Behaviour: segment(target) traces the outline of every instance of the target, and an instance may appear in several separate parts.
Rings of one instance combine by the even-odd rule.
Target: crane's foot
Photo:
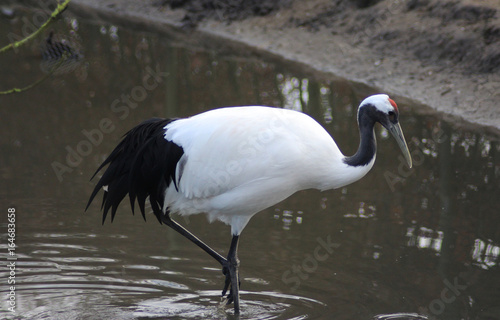
[[[237,258],[227,260],[227,263],[223,264],[222,272],[225,276],[225,283],[222,292],[223,304],[225,301],[225,305],[230,305],[228,304],[234,303],[234,308],[235,314],[239,314],[240,310],[239,289],[241,283],[239,279],[239,262]],[[229,288],[229,292],[226,297],[226,295]]]

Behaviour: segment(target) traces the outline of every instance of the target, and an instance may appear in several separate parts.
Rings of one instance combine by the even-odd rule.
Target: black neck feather
[[[370,106],[365,106],[359,110],[358,119],[359,128],[360,134],[360,143],[357,152],[352,156],[343,158],[345,163],[351,166],[364,166],[368,164],[375,157],[376,151],[376,142],[374,134],[374,127],[377,117],[379,116],[377,111],[374,107]]]

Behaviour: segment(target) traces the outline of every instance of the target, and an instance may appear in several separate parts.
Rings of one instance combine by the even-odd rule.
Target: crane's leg
[[[225,295],[230,285],[230,291],[227,297],[227,305],[234,301],[234,308],[235,314],[239,314],[240,310],[239,291],[240,282],[239,279],[239,260],[237,254],[239,238],[238,234],[233,236],[231,244],[225,264],[223,264],[223,274],[226,276],[225,285],[222,292],[222,296],[226,296]]]
[[[171,219],[169,215],[160,214],[161,219],[164,224],[170,227],[194,243],[206,252],[221,264],[223,268],[222,271],[226,278],[224,287],[221,295],[224,297],[230,284],[231,286],[230,291],[227,297],[227,305],[234,301],[234,308],[235,314],[239,314],[240,310],[239,297],[239,286],[240,284],[238,271],[239,267],[239,261],[237,254],[239,236],[233,236],[227,259],[211,248],[198,238],[182,226],[175,221]]]
[[[222,265],[228,262],[225,258],[194,235],[167,215],[161,214],[162,222],[176,231],[191,241],[205,251]]]

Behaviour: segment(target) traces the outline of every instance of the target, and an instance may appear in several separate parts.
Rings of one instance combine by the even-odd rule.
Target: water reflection
[[[500,253],[500,247],[492,243],[491,240],[485,241],[480,239],[476,239],[474,244],[474,248],[472,252],[472,259],[476,262],[474,263],[484,269],[488,269],[493,268],[498,265],[498,260]]]
[[[0,301],[2,318],[51,319],[231,318],[231,310],[218,308],[223,279],[219,267],[200,251],[149,217],[147,223],[132,215],[124,204],[113,223],[101,226],[98,205],[82,213],[94,185],[87,180],[125,132],[144,119],[152,117],[183,117],[221,106],[243,104],[273,105],[307,112],[320,122],[334,137],[345,154],[354,154],[359,141],[355,113],[360,99],[374,91],[358,85],[330,79],[268,56],[264,57],[185,34],[171,38],[152,32],[128,29],[117,22],[101,25],[75,16],[56,22],[55,34],[79,44],[85,59],[76,70],[53,77],[22,95],[2,97],[0,148],[0,197],[18,212],[17,316],[6,311],[6,300]],[[408,171],[384,129],[376,128],[379,149],[376,167],[362,181],[339,190],[324,192],[304,191],[254,217],[244,232],[240,251],[244,318],[277,319],[329,318],[338,319],[390,319],[426,315],[431,319],[498,319],[500,236],[498,226],[500,160],[498,137],[471,130],[462,130],[435,115],[421,114],[418,108],[400,103],[401,120],[416,167]],[[42,74],[38,44],[0,57],[3,74],[0,86],[6,88],[29,82]],[[208,225],[204,216],[178,220],[223,253],[230,239],[228,228],[218,223]],[[30,11],[20,11],[16,19],[0,20],[2,33],[22,33],[22,15],[31,15]],[[0,214],[2,240],[6,238],[6,214]],[[0,243],[0,259],[6,261],[6,243]],[[1,266],[0,279],[6,279],[10,272]],[[8,291],[4,281],[0,287],[2,295]]]

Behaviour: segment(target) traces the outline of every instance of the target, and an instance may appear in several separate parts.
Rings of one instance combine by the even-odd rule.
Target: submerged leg
[[[230,291],[227,297],[227,305],[234,301],[234,308],[235,314],[239,314],[240,310],[239,289],[240,284],[239,277],[239,260],[237,254],[239,236],[234,234],[231,244],[226,262],[223,266],[223,274],[226,276],[225,285],[222,292],[223,297],[226,293],[230,285]]]
[[[235,314],[239,314],[240,310],[239,297],[239,284],[240,284],[238,271],[239,267],[239,260],[237,256],[237,252],[239,236],[233,236],[227,259],[225,258],[194,235],[167,215],[161,214],[160,216],[163,223],[170,227],[191,241],[206,252],[221,264],[223,268],[221,272],[226,276],[225,283],[222,293],[224,297],[229,287],[230,290],[227,299],[227,305],[234,301],[234,308]]]

